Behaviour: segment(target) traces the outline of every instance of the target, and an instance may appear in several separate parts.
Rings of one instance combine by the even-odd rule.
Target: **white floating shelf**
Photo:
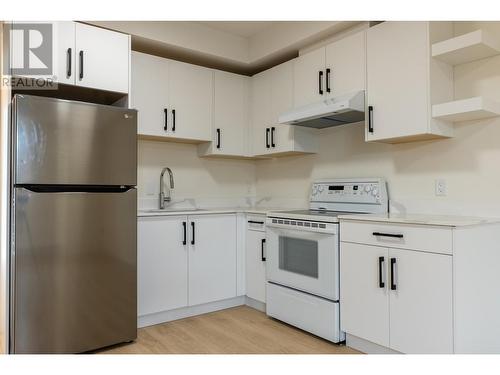
[[[452,65],[457,65],[500,54],[500,40],[484,30],[481,29],[453,38],[432,44],[432,57],[440,60]]]
[[[480,96],[466,99],[453,101],[434,105],[432,107],[432,118],[453,122],[476,120],[500,116],[500,103],[486,99]]]

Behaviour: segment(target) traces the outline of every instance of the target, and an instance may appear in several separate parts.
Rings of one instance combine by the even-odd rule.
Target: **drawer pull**
[[[402,234],[396,234],[388,233],[376,232],[372,232],[373,236],[388,237],[395,238],[399,238],[401,239],[405,236]]]
[[[263,225],[264,223],[265,222],[261,221],[248,220],[248,223],[253,224],[258,224]]]
[[[261,242],[261,261],[265,262],[266,260],[266,258],[264,254],[264,249],[266,241],[266,239],[262,239]]]

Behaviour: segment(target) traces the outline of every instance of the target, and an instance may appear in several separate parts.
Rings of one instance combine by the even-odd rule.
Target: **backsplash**
[[[245,160],[211,159],[198,157],[196,145],[170,142],[153,142],[140,140],[138,144],[138,204],[140,208],[153,208],[158,206],[159,182],[160,174],[162,167],[170,167],[174,176],[175,188],[172,192],[173,203],[187,205],[182,207],[189,207],[189,204],[201,205],[205,207],[215,207],[240,205],[245,203],[247,198],[255,198],[255,162]],[[164,182],[168,185],[167,178]]]

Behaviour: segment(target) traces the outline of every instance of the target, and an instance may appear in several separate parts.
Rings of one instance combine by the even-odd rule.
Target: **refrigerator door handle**
[[[111,186],[89,185],[38,185],[34,184],[32,185],[15,185],[19,188],[23,188],[32,192],[39,193],[71,193],[69,192],[78,193],[124,193],[132,189],[136,188],[132,186]]]

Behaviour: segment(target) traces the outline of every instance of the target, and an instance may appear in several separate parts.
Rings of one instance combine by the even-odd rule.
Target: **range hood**
[[[335,126],[363,121],[365,117],[364,113],[365,107],[365,91],[359,91],[336,97],[328,98],[312,104],[290,110],[279,116],[279,124],[295,125],[320,129]]]

